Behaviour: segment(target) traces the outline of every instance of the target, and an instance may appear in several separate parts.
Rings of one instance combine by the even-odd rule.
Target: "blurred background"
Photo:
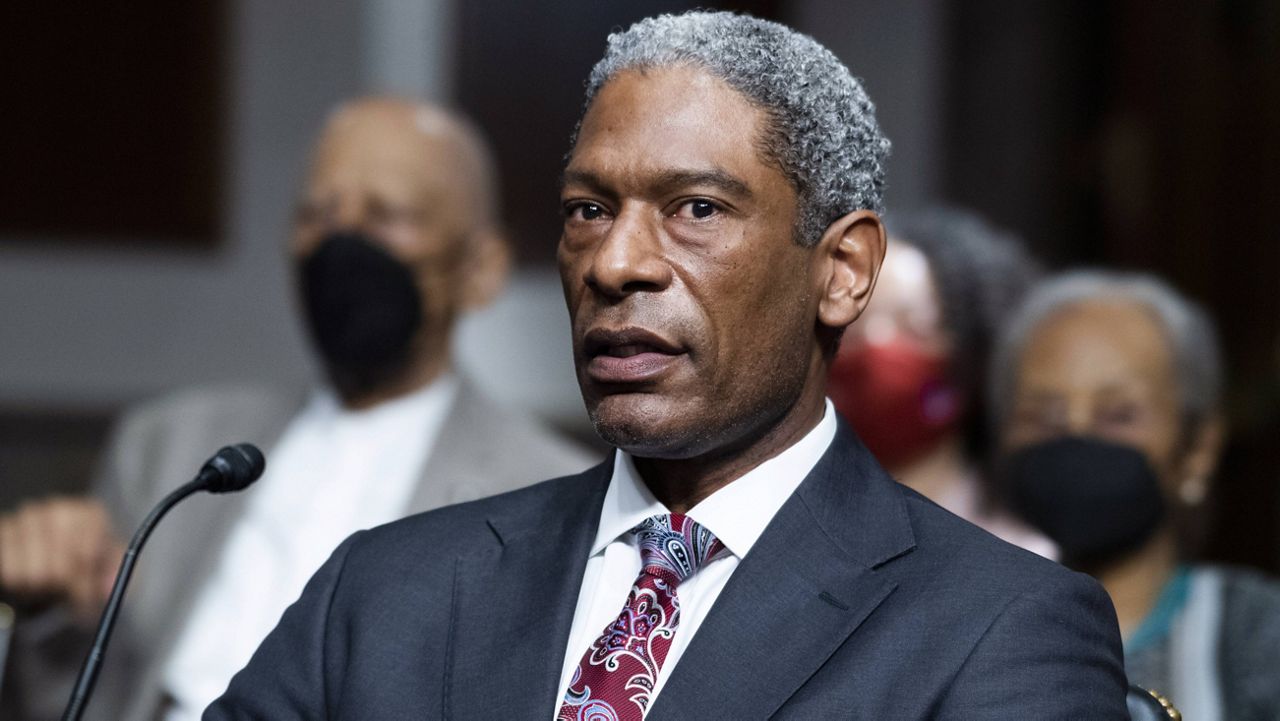
[[[695,7],[727,7],[781,20],[817,37],[864,80],[894,147],[889,172],[888,213],[938,202],[964,203],[1018,233],[1052,268],[1084,264],[1155,271],[1209,309],[1221,329],[1229,366],[1231,442],[1218,478],[1209,557],[1280,571],[1280,149],[1280,1],[1226,0],[1176,3],[990,0],[780,0],[732,3],[596,0],[515,3],[490,0],[209,0],[193,3],[142,0],[130,3],[7,3],[0,11],[6,42],[0,69],[6,108],[0,119],[0,223],[0,510],[26,496],[83,488],[114,414],[130,403],[181,386],[242,379],[288,382],[313,372],[296,317],[283,245],[311,140],[333,103],[376,91],[450,102],[475,118],[495,144],[505,187],[505,214],[519,257],[517,273],[504,298],[463,324],[459,364],[495,397],[525,407],[581,438],[589,435],[572,374],[567,323],[553,262],[558,233],[557,180],[588,69],[601,53],[606,33],[646,15]]]

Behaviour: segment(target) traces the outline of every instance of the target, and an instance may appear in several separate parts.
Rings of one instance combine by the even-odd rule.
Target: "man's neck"
[[[339,394],[343,407],[352,411],[368,410],[379,405],[411,394],[424,388],[441,376],[449,369],[448,356],[444,354],[433,359],[410,365],[406,370],[371,389],[360,392],[344,392],[339,388]]]
[[[656,499],[673,513],[685,513],[709,496],[795,444],[816,427],[825,414],[825,397],[819,388],[816,392],[807,394],[779,420],[762,433],[753,434],[748,438],[693,458],[682,459],[634,458],[637,471]]]

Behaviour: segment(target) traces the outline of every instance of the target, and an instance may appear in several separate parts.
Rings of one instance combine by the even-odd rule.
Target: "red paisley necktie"
[[[631,530],[638,540],[643,566],[619,615],[589,647],[577,666],[558,713],[557,721],[640,721],[647,710],[655,684],[680,620],[680,606],[676,591],[679,584],[725,548],[709,531],[683,514],[652,516]]]

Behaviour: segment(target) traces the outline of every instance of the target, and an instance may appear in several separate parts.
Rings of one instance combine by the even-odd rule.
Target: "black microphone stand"
[[[135,533],[124,555],[111,592],[99,623],[92,647],[78,675],[71,698],[62,717],[62,721],[79,721],[95,684],[111,632],[118,616],[124,594],[132,574],[140,550],[161,518],[175,505],[188,496],[205,488],[208,483],[202,475],[176,489],[163,499],[149,514]]]

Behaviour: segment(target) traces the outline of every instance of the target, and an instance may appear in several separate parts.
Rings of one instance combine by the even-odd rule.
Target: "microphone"
[[[93,644],[84,661],[61,721],[79,721],[95,685],[105,651],[119,612],[125,590],[142,547],[161,518],[176,504],[196,492],[226,493],[242,490],[258,479],[264,471],[265,459],[261,451],[250,443],[240,443],[222,448],[202,466],[195,478],[169,494],[154,507],[136,531],[124,555],[111,592],[99,623]]]
[[[194,482],[201,484],[197,490],[205,490],[217,494],[239,491],[256,481],[263,473],[265,466],[265,459],[261,451],[250,443],[241,443],[222,448],[202,466]]]

